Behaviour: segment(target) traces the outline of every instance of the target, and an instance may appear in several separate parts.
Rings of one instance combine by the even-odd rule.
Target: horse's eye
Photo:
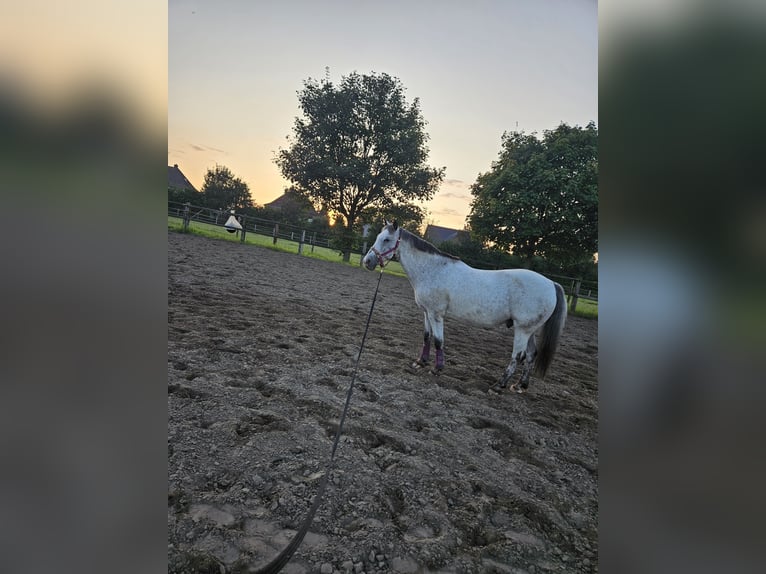
[[[386,238],[382,241],[385,242],[389,242],[390,239],[388,238]]]

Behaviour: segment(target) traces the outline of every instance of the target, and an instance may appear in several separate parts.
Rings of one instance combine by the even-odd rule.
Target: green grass
[[[246,244],[270,249],[283,252],[297,254],[298,248],[298,242],[279,238],[275,246],[272,237],[248,232],[245,239]],[[304,244],[302,255],[317,259],[359,267],[361,255],[357,253],[351,255],[350,261],[346,263],[342,261],[342,255],[336,250],[314,245],[313,252],[310,244]],[[239,243],[240,239],[237,235],[227,232],[222,226],[192,221],[189,227],[189,232],[197,235]],[[576,310],[570,314],[581,317],[598,319],[598,302],[579,298]],[[406,276],[400,264],[392,260],[385,268],[386,273],[401,276]],[[182,220],[176,217],[168,216],[168,230],[181,232],[182,228]]]
[[[245,239],[245,244],[261,247],[283,252],[297,254],[299,242],[279,238],[275,246],[273,242],[273,237],[262,235],[252,232],[247,232]],[[303,245],[302,255],[317,259],[360,267],[361,254],[352,253],[349,263],[343,262],[342,257],[339,251],[319,246],[312,246],[307,243]],[[189,232],[196,235],[239,243],[240,237],[225,230],[222,226],[192,221],[189,227]],[[385,272],[395,275],[406,276],[399,262],[393,261],[386,265]],[[176,217],[168,216],[168,230],[182,232],[182,220]]]
[[[579,298],[577,304],[576,309],[570,314],[582,317],[596,319],[598,318],[598,302]]]

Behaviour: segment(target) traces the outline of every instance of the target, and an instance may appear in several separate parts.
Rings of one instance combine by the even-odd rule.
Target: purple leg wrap
[[[442,369],[444,366],[445,362],[443,349],[437,349],[436,352],[436,361],[435,368],[438,369]]]

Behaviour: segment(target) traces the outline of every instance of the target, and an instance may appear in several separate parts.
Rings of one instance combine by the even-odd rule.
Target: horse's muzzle
[[[375,269],[378,264],[378,260],[376,255],[371,251],[363,258],[363,264],[366,269],[371,271]]]

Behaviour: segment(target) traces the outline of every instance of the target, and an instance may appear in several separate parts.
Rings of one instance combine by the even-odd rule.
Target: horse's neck
[[[413,287],[425,280],[430,274],[430,264],[431,255],[418,250],[408,243],[403,241],[400,246],[399,251],[399,260]]]

